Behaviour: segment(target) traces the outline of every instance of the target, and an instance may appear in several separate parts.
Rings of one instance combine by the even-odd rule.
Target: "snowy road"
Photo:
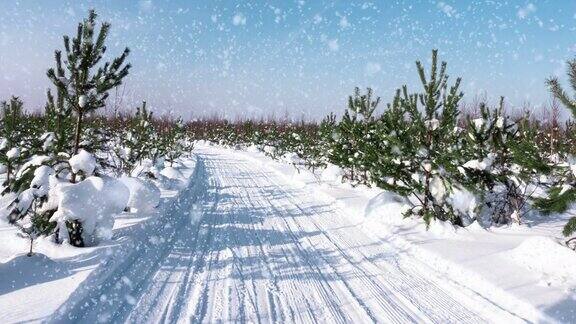
[[[228,150],[212,148],[199,149],[196,174],[190,187],[171,212],[169,225],[157,226],[161,239],[140,248],[132,259],[126,262],[72,309],[62,309],[63,317],[52,319],[58,322],[88,322],[103,321],[140,323],[161,322],[232,322],[365,323],[372,322],[397,323],[495,322],[513,322],[521,320],[473,292],[437,275],[433,269],[407,256],[390,244],[366,233],[346,215],[304,189],[298,189],[270,170]]]

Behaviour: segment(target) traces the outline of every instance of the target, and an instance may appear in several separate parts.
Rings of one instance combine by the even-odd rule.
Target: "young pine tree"
[[[385,142],[387,147],[378,163],[374,165],[380,185],[385,188],[413,198],[414,206],[405,215],[419,215],[428,223],[433,219],[448,220],[456,224],[462,224],[462,220],[452,207],[447,199],[453,185],[451,174],[454,173],[460,160],[458,147],[459,135],[457,126],[458,104],[463,95],[459,90],[460,78],[449,87],[445,61],[438,66],[437,51],[433,50],[432,55],[431,67],[428,78],[421,62],[416,62],[418,72],[423,88],[422,92],[410,94],[406,86],[398,91],[392,103],[382,117],[379,141]]]
[[[110,90],[120,85],[122,81],[127,75],[131,66],[124,63],[129,53],[128,48],[118,57],[109,62],[100,63],[106,50],[105,42],[110,29],[110,23],[103,22],[97,35],[95,32],[97,15],[94,10],[90,10],[87,19],[78,24],[76,36],[72,38],[68,36],[63,37],[65,53],[62,59],[62,51],[55,51],[56,68],[50,68],[47,72],[47,76],[57,89],[59,95],[75,114],[76,120],[74,127],[74,134],[71,147],[71,156],[79,153],[82,133],[86,115],[104,106]],[[73,245],[80,246],[84,245],[82,237],[82,225],[77,219],[66,223],[70,236],[70,241]],[[75,183],[77,175],[73,172],[70,181]]]
[[[342,119],[336,129],[336,138],[334,150],[334,163],[347,169],[348,173],[348,178],[355,183],[368,183],[369,179],[369,175],[367,171],[367,153],[374,151],[370,148],[374,142],[374,132],[375,120],[374,113],[380,101],[379,97],[373,99],[373,93],[372,89],[368,88],[365,94],[361,94],[360,89],[355,87],[354,94],[348,98],[348,106]]]
[[[14,96],[8,101],[2,102],[2,118],[1,122],[2,126],[1,132],[3,137],[0,140],[0,162],[5,166],[6,180],[2,185],[8,190],[14,185],[14,175],[17,170],[17,166],[23,161],[22,150],[22,141],[24,137],[24,131],[23,127],[24,123],[24,118],[22,109],[23,103],[19,98]]]
[[[55,51],[56,69],[51,68],[47,71],[47,75],[64,99],[74,112],[76,116],[75,129],[71,155],[77,154],[80,146],[83,123],[86,115],[104,106],[110,90],[120,85],[122,81],[128,74],[131,64],[124,64],[130,50],[126,48],[121,55],[110,62],[100,64],[106,49],[105,42],[110,29],[110,24],[106,22],[102,23],[99,33],[95,36],[95,27],[97,15],[94,10],[90,10],[88,18],[78,25],[76,37],[64,36],[65,59],[62,60],[62,51]],[[72,174],[72,182],[75,182],[76,175]]]
[[[45,106],[45,112],[44,116],[45,122],[45,128],[48,132],[52,133],[54,137],[54,141],[51,147],[53,153],[70,153],[72,144],[74,124],[73,126],[72,112],[70,106],[66,103],[62,89],[58,89],[55,99],[50,89],[47,92],[47,102]]]
[[[559,167],[559,180],[556,185],[550,189],[548,197],[542,199],[538,199],[534,204],[546,213],[557,212],[565,212],[576,200],[576,160],[572,155],[569,159],[568,167]],[[571,111],[572,115],[576,118],[576,98],[570,97],[565,91],[557,78],[551,78],[547,80],[547,84],[553,96],[559,100],[563,105]],[[568,76],[572,89],[576,92],[576,59],[568,61]],[[565,226],[562,233],[567,237],[576,234],[576,217],[572,217]],[[574,132],[574,128],[570,131]]]
[[[504,114],[504,98],[501,98],[499,107],[491,110],[484,104],[480,104],[480,116],[474,119],[468,116],[467,121],[466,133],[463,137],[463,146],[462,151],[466,161],[459,169],[461,176],[458,180],[471,190],[480,194],[483,205],[491,214],[491,221],[500,224],[506,224],[513,221],[520,223],[523,212],[533,190],[528,189],[537,173],[544,173],[548,171],[548,166],[540,156],[533,137],[526,134],[529,130],[521,127]]]
[[[143,102],[142,107],[138,107],[134,116],[130,118],[124,135],[120,139],[121,143],[120,151],[116,152],[117,157],[121,160],[121,167],[126,174],[130,174],[134,167],[143,160],[150,157],[154,145],[153,141],[155,134],[155,129],[153,123],[153,113],[148,111],[146,104],[146,102]]]

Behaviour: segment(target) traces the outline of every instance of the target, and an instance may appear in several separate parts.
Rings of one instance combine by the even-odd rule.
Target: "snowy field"
[[[329,168],[316,175],[286,163],[275,162],[252,149],[241,151],[199,144],[194,159],[185,161],[180,168],[182,186],[177,190],[163,190],[160,206],[153,212],[122,213],[116,217],[112,239],[95,247],[81,248],[57,246],[47,240],[35,242],[36,256],[27,257],[28,241],[20,237],[14,227],[1,223],[0,231],[0,323],[27,322],[123,322],[138,323],[161,322],[296,322],[300,323],[429,322],[437,323],[490,322],[576,322],[576,281],[573,275],[576,264],[575,253],[555,242],[564,220],[541,223],[528,221],[523,225],[487,230],[473,226],[457,229],[448,224],[433,223],[429,231],[420,222],[402,218],[400,214],[405,205],[396,197],[379,190],[343,185],[338,178],[338,168]]]

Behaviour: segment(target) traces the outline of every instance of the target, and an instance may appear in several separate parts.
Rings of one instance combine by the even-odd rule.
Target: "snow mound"
[[[391,225],[399,225],[404,223],[403,213],[405,213],[410,207],[406,199],[392,192],[384,191],[371,199],[366,206],[365,211],[365,216],[368,218],[372,218],[377,220],[380,222]]]
[[[8,218],[11,211],[10,205],[18,198],[18,194],[11,192],[9,192],[3,195],[0,195],[0,219],[6,221],[10,220]]]
[[[156,179],[155,183],[162,189],[170,190],[181,189],[185,187],[187,183],[187,179],[180,170],[173,167],[167,167],[159,171],[155,170],[154,173]]]
[[[516,248],[511,251],[511,255],[513,260],[532,271],[535,271],[552,280],[558,282],[572,282],[576,283],[576,279],[574,275],[574,269],[576,269],[576,252],[568,248],[557,243],[556,241],[549,237],[535,236],[525,240]]]
[[[173,167],[167,167],[160,171],[160,174],[170,179],[178,180],[182,180],[185,179],[185,178],[181,171]]]
[[[147,159],[142,161],[138,164],[138,165],[134,167],[130,174],[131,177],[138,177],[143,176],[148,172],[152,172],[153,167],[153,163],[151,160]]]
[[[138,211],[149,211],[157,207],[160,201],[160,197],[161,193],[159,188],[152,182],[137,178],[124,176],[119,179],[129,190],[129,197],[127,206]]]
[[[428,233],[438,238],[455,238],[457,235],[458,228],[449,221],[443,221],[436,219],[432,219],[427,229]],[[422,228],[427,226],[425,224],[421,224]]]
[[[324,170],[322,171],[321,176],[320,175],[322,181],[334,183],[338,182],[342,182],[342,177],[344,176],[344,172],[343,169],[333,164],[328,164]]]
[[[245,148],[246,153],[247,152],[254,153],[259,153],[260,151],[258,147],[256,145],[252,144]]]
[[[96,161],[95,157],[91,154],[84,150],[80,150],[79,153],[70,158],[69,162],[73,172],[76,173],[82,172],[86,176],[92,175],[96,167]]]
[[[50,221],[57,221],[63,240],[67,240],[66,220],[77,220],[81,222],[83,226],[83,237],[85,244],[91,245],[103,239],[110,239],[114,222],[114,215],[122,212],[128,204],[130,193],[127,187],[121,182],[113,178],[107,177],[98,177],[92,176],[77,184],[58,183],[52,192],[51,199],[56,199],[58,208],[52,217]]]
[[[21,289],[33,285],[46,279],[46,277],[56,279],[67,274],[67,269],[58,262],[54,261],[44,254],[37,253],[29,257],[25,254],[17,255],[4,263],[0,263],[0,288],[0,295],[17,289]]]

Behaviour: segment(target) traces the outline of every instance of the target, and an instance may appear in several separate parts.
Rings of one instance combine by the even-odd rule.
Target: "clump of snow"
[[[113,223],[114,225],[114,215],[122,212],[128,204],[130,193],[127,187],[121,182],[113,178],[107,177],[98,177],[92,176],[76,184],[50,181],[56,185],[50,193],[50,200],[55,200],[57,204],[57,210],[52,217],[50,221],[57,221],[63,240],[68,240],[67,236],[66,221],[77,220],[81,222],[83,227],[83,238],[85,244],[90,245],[95,243],[102,239],[107,239],[111,238]]]
[[[42,188],[42,189],[47,191],[49,187],[49,179],[50,175],[54,174],[54,170],[50,167],[45,165],[40,165],[34,172],[34,177],[31,182],[31,187],[36,188]]]
[[[160,201],[160,189],[152,182],[137,178],[124,176],[119,179],[129,190],[129,197],[127,206],[138,211],[149,211],[157,207]]]
[[[8,140],[5,138],[1,138],[0,143],[0,150],[5,150],[7,148],[8,144]]]
[[[77,154],[70,158],[69,162],[73,173],[77,173],[82,172],[86,176],[92,175],[96,167],[96,161],[95,157],[91,154],[84,150],[80,150]]]
[[[44,151],[53,146],[54,142],[56,141],[56,137],[54,133],[52,132],[45,132],[40,138],[40,140],[43,142],[42,147]]]
[[[289,163],[297,165],[298,164],[300,164],[304,161],[295,153],[285,153],[282,157],[283,160]]]
[[[87,97],[84,95],[80,95],[78,99],[78,104],[80,108],[84,108],[86,106],[87,102]]]
[[[5,207],[3,216],[4,216],[11,221],[15,220],[26,214],[26,213],[32,205],[35,199],[44,197],[48,194],[50,185],[49,184],[49,178],[55,171],[49,166],[42,165],[34,170],[34,174],[30,187],[18,194],[17,199],[13,199],[13,203]]]
[[[525,240],[516,248],[511,251],[511,256],[513,260],[530,270],[540,273],[549,281],[562,283],[565,282],[571,282],[576,283],[576,277],[573,275],[576,268],[576,253],[572,250],[559,244],[550,237],[536,236]]]
[[[28,172],[28,169],[35,166],[40,166],[44,164],[46,162],[50,160],[50,156],[40,155],[35,155],[28,161],[21,166],[16,175],[17,178],[21,177],[25,172]]]
[[[487,157],[481,160],[477,160],[477,159],[466,162],[463,166],[465,168],[478,170],[483,171],[483,170],[487,170],[492,166],[494,159],[494,154],[489,154]]]
[[[483,127],[485,122],[486,121],[482,118],[477,118],[473,120],[474,125],[476,129],[479,129]]]
[[[8,218],[12,209],[13,208],[9,208],[18,197],[19,196],[15,193],[13,192],[9,192],[3,195],[0,195],[0,219],[7,221],[9,220]]]
[[[476,196],[468,190],[461,188],[454,188],[448,199],[448,200],[454,211],[458,213],[462,221],[464,226],[470,225],[476,218],[476,214],[478,207]]]
[[[495,126],[500,129],[502,129],[504,125],[504,118],[501,116],[499,116],[496,121],[496,122]]]
[[[433,119],[427,120],[423,123],[425,123],[425,127],[430,130],[434,131],[435,130],[439,127],[440,123],[438,119],[434,118]]]
[[[19,148],[11,148],[6,154],[6,156],[8,160],[12,160],[16,159],[20,156],[20,152],[21,153]]]
[[[439,202],[444,201],[445,198],[447,194],[447,190],[442,179],[440,177],[436,176],[431,180],[430,185],[430,192],[434,199]]]

